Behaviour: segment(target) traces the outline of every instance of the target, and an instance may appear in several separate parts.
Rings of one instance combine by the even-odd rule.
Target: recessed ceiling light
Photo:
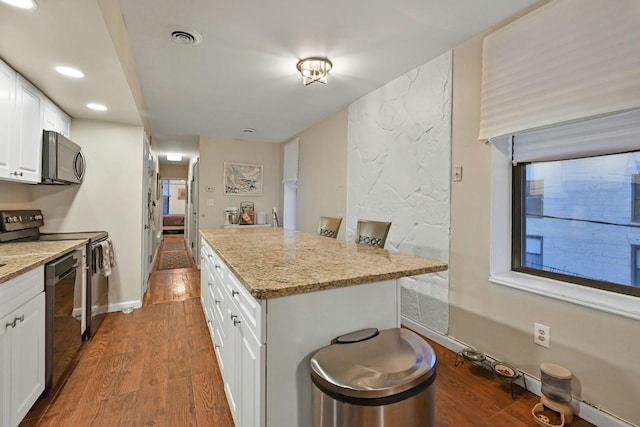
[[[81,71],[77,69],[71,67],[63,66],[58,66],[54,69],[59,73],[66,76],[76,78],[80,78],[84,77],[84,73]]]
[[[35,0],[0,0],[2,2],[12,6],[24,9],[34,9],[38,6]]]
[[[253,133],[257,130],[254,128],[245,128],[244,127],[243,132],[248,133]]]
[[[91,109],[98,111],[105,111],[108,109],[105,105],[96,103],[89,103],[85,105]]]
[[[167,161],[181,161],[182,159],[182,155],[178,153],[169,153],[166,155]]]

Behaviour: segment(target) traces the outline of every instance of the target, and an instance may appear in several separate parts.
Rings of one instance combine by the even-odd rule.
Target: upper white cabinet
[[[44,106],[44,95],[34,86],[18,74],[17,78],[15,112],[15,129],[12,147],[11,155],[15,177],[22,181],[36,183],[41,181],[42,155],[42,138]]]
[[[43,129],[58,132],[68,138],[70,137],[71,118],[49,99],[45,97],[44,108],[44,118]]]
[[[42,129],[53,130],[59,132],[68,138],[70,138],[71,118],[46,97],[43,93],[6,64],[0,60],[0,179],[30,183],[39,183],[41,179],[42,157]]]
[[[13,172],[10,167],[10,145],[12,138],[12,127],[15,104],[15,97],[17,73],[0,60],[0,178],[9,178],[9,174]]]

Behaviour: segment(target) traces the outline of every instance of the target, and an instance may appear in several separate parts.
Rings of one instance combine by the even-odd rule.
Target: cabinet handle
[[[23,172],[20,172],[16,171],[14,172],[13,172],[9,175],[22,176],[23,176]]]
[[[232,297],[236,297],[234,296],[239,295],[239,291],[233,290],[232,291]]]
[[[220,270],[221,268],[221,266],[216,264],[215,267],[215,269]]]
[[[208,286],[213,286],[213,283],[212,282],[208,282]]]
[[[216,300],[218,299],[214,300],[214,304],[218,305],[219,303],[220,305],[220,300]]]
[[[241,321],[236,319],[234,319],[233,322],[234,322],[234,326],[236,326],[241,323]]]
[[[239,316],[237,315],[231,314],[230,317],[231,320],[235,322],[235,319]]]
[[[15,328],[15,325],[16,327],[18,321],[23,322],[24,320],[24,315],[23,315],[19,317],[15,317],[12,322],[9,322],[5,324],[5,328],[12,327],[10,328]]]
[[[221,348],[221,346],[217,344],[216,345],[215,343],[214,348],[219,349]]]

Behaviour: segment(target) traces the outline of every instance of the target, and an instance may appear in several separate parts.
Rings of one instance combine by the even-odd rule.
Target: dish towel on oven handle
[[[98,272],[107,277],[111,275],[112,269],[116,265],[114,253],[112,239],[107,239],[98,243],[99,254],[98,259]]]

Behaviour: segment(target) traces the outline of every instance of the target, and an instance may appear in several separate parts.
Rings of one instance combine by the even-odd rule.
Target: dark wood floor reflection
[[[127,426],[206,427],[229,427],[233,425],[209,334],[199,300],[200,274],[195,268],[153,271],[143,307],[130,314],[109,313],[95,337],[85,345],[75,369],[58,393],[37,403],[20,426],[90,426],[113,427]],[[464,364],[454,368],[454,353],[432,342],[437,355],[436,404],[436,427],[490,426],[495,427],[537,427],[530,410],[539,400],[538,396],[525,392],[512,399],[510,388],[486,370]],[[586,427],[592,425],[577,418],[573,427]],[[183,237],[166,236],[166,242]]]

